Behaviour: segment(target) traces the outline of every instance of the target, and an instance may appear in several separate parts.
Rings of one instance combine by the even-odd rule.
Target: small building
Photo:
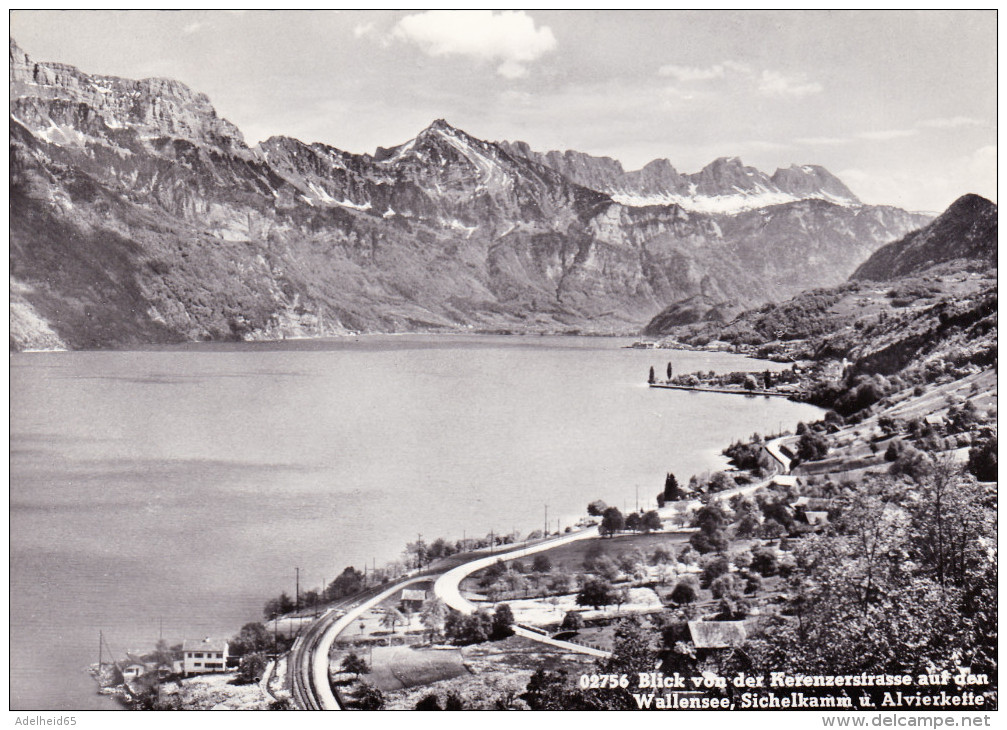
[[[804,511],[805,518],[808,524],[814,526],[822,526],[828,524],[829,520],[828,511]]]
[[[132,663],[123,668],[122,673],[124,680],[132,680],[144,675],[147,670],[146,666],[140,663]]]
[[[403,610],[412,613],[421,610],[427,596],[426,591],[415,589],[403,589],[400,600],[400,604]]]
[[[208,637],[200,641],[187,640],[183,642],[183,671],[185,675],[197,673],[218,672],[226,671],[226,667],[228,656],[228,642],[224,640],[213,640]]]
[[[775,475],[772,480],[772,484],[782,487],[796,487],[798,483],[797,477],[790,475]]]
[[[739,647],[745,642],[747,635],[744,621],[689,621],[688,625],[693,644],[698,649],[718,649]]]

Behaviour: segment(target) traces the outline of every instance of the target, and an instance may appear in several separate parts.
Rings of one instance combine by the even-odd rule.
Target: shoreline
[[[647,386],[657,389],[671,389],[692,391],[699,392],[741,395],[753,397],[763,396],[764,397],[776,397],[785,398],[789,400],[800,400],[794,396],[800,395],[797,393],[784,393],[776,391],[735,389],[723,388],[713,388],[698,386],[694,386],[676,385],[664,383],[651,383]]]
[[[707,468],[711,470],[719,470],[727,468],[723,461],[723,457],[720,447],[701,450],[710,457],[709,460],[715,462]],[[578,531],[578,527],[575,523],[578,517],[584,518],[581,511],[577,516],[565,515],[554,515],[551,521],[555,525],[555,517],[561,517],[564,526],[574,531]],[[537,520],[535,517],[530,517],[528,522],[529,528],[538,528]],[[429,335],[418,333],[400,333],[402,337],[412,336],[423,337],[429,337]],[[495,550],[502,550],[513,549],[514,544],[500,545]],[[701,391],[706,390],[709,392],[717,392],[716,389],[693,388]],[[559,536],[560,532],[552,532],[551,537]],[[371,335],[371,337],[387,337],[387,335]],[[726,439],[720,446],[724,446],[729,442]],[[623,504],[619,502],[618,506],[625,508]],[[632,509],[632,499],[630,499],[630,509]],[[764,406],[759,406],[758,410],[762,410]],[[753,394],[749,393],[742,393],[745,394],[758,395],[758,393]],[[737,353],[723,353],[726,354],[732,354],[737,355]],[[741,391],[726,391],[729,392],[743,392]],[[341,340],[345,340],[345,338],[337,338]],[[696,473],[702,473],[702,468],[701,470]],[[235,626],[235,633],[237,630],[237,626]],[[467,333],[456,333],[459,334],[469,334]],[[706,457],[702,461],[707,461]],[[687,387],[684,389],[693,389]]]
[[[287,342],[342,341],[361,338],[419,336],[450,336],[527,337],[531,338],[540,337],[630,339],[638,337],[638,333],[551,331],[528,331],[481,329],[447,329],[434,331],[354,332],[317,335],[297,335],[288,337],[270,338],[183,340],[170,342],[127,343],[98,347],[81,348],[63,347],[42,348],[28,347],[23,349],[9,348],[9,355],[48,353],[96,352],[161,352],[196,345],[272,345]],[[619,349],[633,349],[631,344]]]

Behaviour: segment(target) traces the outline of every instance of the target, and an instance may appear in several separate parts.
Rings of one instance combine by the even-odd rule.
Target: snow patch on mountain
[[[800,197],[786,193],[763,190],[757,193],[751,194],[740,193],[731,195],[703,196],[699,195],[685,196],[671,193],[646,195],[615,191],[609,193],[614,201],[629,207],[668,206],[676,205],[688,211],[698,213],[731,215],[770,206],[792,203],[807,199],[817,199],[848,207],[859,206],[856,202],[823,193]]]

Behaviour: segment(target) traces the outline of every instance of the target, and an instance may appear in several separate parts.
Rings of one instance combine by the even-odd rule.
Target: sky
[[[10,34],[33,59],[69,63],[86,72],[137,78],[170,76],[208,95],[219,114],[240,127],[249,145],[278,134],[359,153],[402,144],[439,117],[483,140],[524,140],[535,150],[572,149],[618,159],[627,170],[667,157],[680,172],[696,172],[717,157],[734,156],[767,172],[794,164],[824,164],[866,202],[939,213],[963,193],[974,192],[996,200],[996,11],[456,11],[14,11],[10,14]]]

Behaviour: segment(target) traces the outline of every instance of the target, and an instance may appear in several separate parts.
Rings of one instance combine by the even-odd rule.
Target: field
[[[511,637],[505,640],[473,645],[460,650],[462,661],[467,671],[454,677],[407,689],[386,693],[386,709],[413,709],[420,699],[432,693],[443,699],[450,692],[461,698],[466,709],[494,709],[499,706],[518,709],[522,704],[518,697],[525,689],[534,670],[542,666],[551,670],[564,669],[572,674],[590,670],[593,665],[592,658],[550,649],[521,637]]]
[[[440,648],[426,647],[394,646],[392,647],[375,647],[368,653],[363,655],[371,665],[371,672],[360,676],[364,681],[368,682],[384,692],[406,689],[469,674],[462,660],[462,651],[458,648]]]
[[[604,555],[615,560],[621,553],[629,553],[639,549],[649,555],[658,547],[674,547],[677,552],[688,540],[689,534],[663,532],[661,533],[620,535],[604,539],[575,541],[540,553],[547,556],[554,572],[574,574],[585,571],[584,564],[589,553],[595,558]],[[462,584],[463,590],[479,591],[478,582],[484,571],[478,571],[464,580]],[[520,562],[530,570],[534,558],[530,557],[515,561],[506,561],[504,565]]]

